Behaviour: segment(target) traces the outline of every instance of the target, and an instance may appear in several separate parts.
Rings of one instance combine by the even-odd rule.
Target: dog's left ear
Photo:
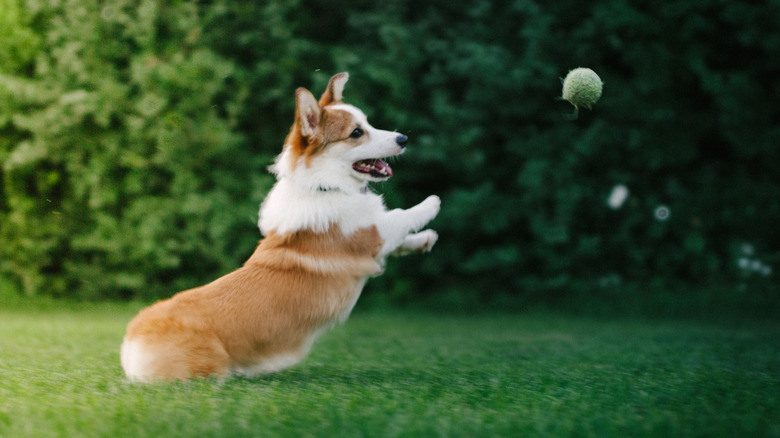
[[[344,87],[349,78],[349,74],[346,72],[335,74],[330,80],[326,90],[321,97],[319,101],[320,106],[323,107],[331,103],[342,101],[342,95]]]
[[[319,126],[321,115],[321,110],[313,95],[309,91],[304,88],[299,88],[296,93],[296,121],[301,133],[303,137],[311,139],[315,137],[319,132]]]

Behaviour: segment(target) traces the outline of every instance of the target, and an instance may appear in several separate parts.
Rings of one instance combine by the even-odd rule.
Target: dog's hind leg
[[[153,340],[136,337],[132,339],[125,339],[121,348],[121,362],[126,375],[130,380],[143,382],[185,380],[194,377],[207,377],[213,375],[222,377],[227,376],[229,369],[229,356],[219,341],[204,339],[193,334],[189,339],[180,339],[175,343],[168,340]]]

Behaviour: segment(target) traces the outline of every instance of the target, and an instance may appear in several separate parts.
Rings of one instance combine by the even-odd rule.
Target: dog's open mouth
[[[368,159],[366,160],[362,160],[355,162],[352,166],[354,170],[360,173],[367,174],[375,178],[388,178],[394,175],[391,168],[388,163],[380,159]]]

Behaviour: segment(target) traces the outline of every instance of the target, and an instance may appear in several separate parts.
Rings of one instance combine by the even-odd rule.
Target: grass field
[[[172,437],[311,436],[334,437],[364,437],[631,436],[685,437],[690,436],[780,436],[780,323],[716,323],[594,319],[536,314],[459,316],[396,313],[378,314],[358,312],[344,325],[326,333],[305,362],[286,372],[255,379],[204,380],[177,384],[133,385],[122,379],[118,351],[125,325],[138,307],[115,305],[83,305],[52,303],[35,306],[0,303],[0,437]]]

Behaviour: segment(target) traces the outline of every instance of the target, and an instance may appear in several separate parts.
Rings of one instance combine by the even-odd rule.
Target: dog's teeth
[[[380,159],[366,159],[354,163],[353,168],[359,172],[369,174],[375,177],[380,177],[385,178],[393,175],[392,170],[388,164]]]

